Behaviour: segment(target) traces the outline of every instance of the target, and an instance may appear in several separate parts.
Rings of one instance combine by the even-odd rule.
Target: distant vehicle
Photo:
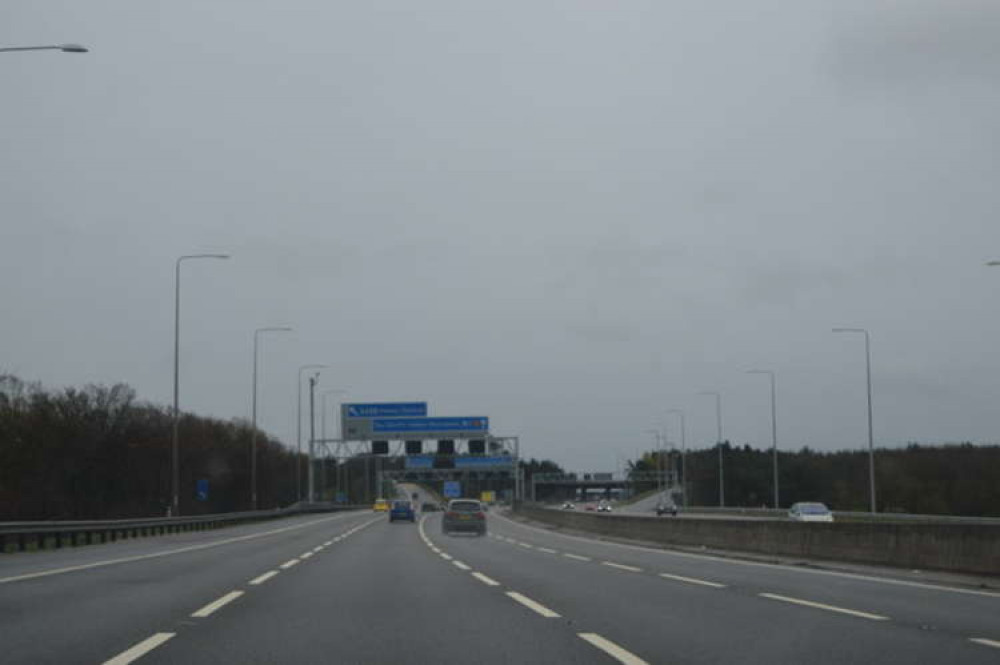
[[[482,504],[476,499],[454,499],[449,502],[442,520],[442,533],[446,535],[450,533],[463,531],[474,532],[481,537],[487,533],[486,516]]]
[[[612,512],[612,508],[610,503],[606,500],[601,500],[597,506],[597,512]]]
[[[829,523],[834,521],[833,515],[829,508],[822,503],[814,502],[800,502],[792,505],[788,512],[788,518],[794,521],[809,522],[825,522]]]
[[[373,511],[378,512],[387,512],[389,509],[389,504],[387,500],[383,498],[377,498],[373,506]]]
[[[571,502],[566,501],[562,504],[561,508],[564,510],[575,510],[576,506]]]
[[[403,520],[415,522],[415,510],[413,504],[408,499],[402,499],[393,501],[389,513],[389,521],[393,522],[397,520]]]
[[[669,502],[659,502],[655,508],[657,516],[661,516],[665,514],[669,514],[672,516],[676,516],[678,513],[678,508],[675,503]]]
[[[438,504],[433,502],[424,502],[421,506],[421,512],[437,512],[440,508]]]
[[[596,505],[592,503],[587,503],[589,504],[585,504],[585,510],[588,511],[595,511],[596,509]]]

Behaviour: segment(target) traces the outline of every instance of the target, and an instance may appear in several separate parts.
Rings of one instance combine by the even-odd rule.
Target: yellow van
[[[379,498],[375,500],[373,508],[374,512],[388,512],[389,508],[389,504],[387,500],[383,498]]]

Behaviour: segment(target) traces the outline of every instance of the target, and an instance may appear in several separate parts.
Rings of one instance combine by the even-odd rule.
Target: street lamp
[[[302,372],[309,369],[323,369],[328,367],[328,365],[320,364],[308,364],[299,366],[297,376],[297,430],[296,483],[296,500],[301,502],[302,498],[301,467],[302,441],[302,430],[301,426],[302,412]]]
[[[986,266],[991,267],[996,267],[1000,266],[1000,260],[992,260],[988,262],[987,261]]]
[[[687,484],[686,465],[686,433],[685,412],[681,409],[668,409],[665,413],[679,415],[680,419],[680,432],[682,449],[681,462],[681,473],[682,481],[681,485],[682,495],[682,504],[687,508],[687,499],[686,488]]]
[[[773,506],[776,510],[780,508],[779,497],[778,456],[777,447],[776,408],[776,389],[775,385],[776,381],[775,373],[770,370],[753,369],[746,372],[749,374],[767,374],[770,378],[771,398],[772,451],[773,483]]]
[[[716,391],[701,391],[698,395],[714,396],[716,403],[717,438],[719,473],[719,506],[724,508],[724,469],[722,444],[723,438],[722,421],[721,394]]]
[[[252,392],[252,419],[251,442],[251,510],[256,510],[258,506],[257,485],[257,387],[258,361],[258,349],[260,332],[286,332],[294,330],[286,325],[278,327],[265,327],[255,329],[254,334],[253,365]]]
[[[871,374],[870,334],[867,329],[861,328],[833,328],[833,333],[859,333],[864,335],[865,341],[866,365],[868,422],[869,464],[870,496],[870,511],[873,515],[877,512],[874,461],[873,434],[872,395]]]
[[[180,308],[180,275],[181,263],[186,260],[205,259],[230,259],[230,254],[193,254],[177,257],[175,264],[175,327],[173,394],[171,472],[171,516],[179,516],[179,369],[179,342],[180,326],[179,322]]]
[[[79,44],[67,43],[66,44],[37,46],[17,47],[4,47],[0,48],[0,52],[30,51],[47,50],[57,50],[69,53],[86,53],[90,51],[87,48]]]
[[[643,432],[646,433],[653,434],[656,447],[656,468],[658,472],[657,475],[657,491],[662,494],[662,438],[661,440],[662,434],[659,430],[650,429]]]

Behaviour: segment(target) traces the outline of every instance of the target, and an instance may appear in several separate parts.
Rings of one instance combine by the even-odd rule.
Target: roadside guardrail
[[[50,541],[55,548],[111,542],[127,539],[171,533],[208,530],[243,523],[273,519],[299,514],[359,509],[363,507],[315,503],[296,505],[288,508],[177,517],[159,517],[111,520],[59,521],[26,521],[0,522],[0,554],[10,551],[25,551],[33,545],[38,549],[44,549]]]

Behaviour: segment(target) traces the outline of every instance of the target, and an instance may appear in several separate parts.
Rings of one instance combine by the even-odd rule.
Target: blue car
[[[393,522],[397,520],[407,520],[411,522],[415,522],[415,510],[412,503],[408,500],[393,500],[389,513],[389,521]]]

